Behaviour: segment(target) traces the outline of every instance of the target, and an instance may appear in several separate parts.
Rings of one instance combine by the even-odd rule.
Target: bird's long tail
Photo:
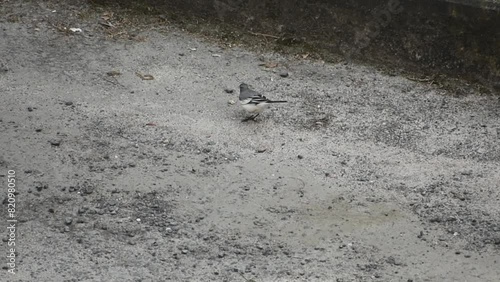
[[[268,103],[287,103],[287,101],[268,101]]]

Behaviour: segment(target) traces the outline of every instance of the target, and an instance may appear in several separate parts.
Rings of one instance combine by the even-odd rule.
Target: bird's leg
[[[255,122],[255,118],[260,114],[257,114],[253,115],[242,120],[242,122],[246,122],[250,120],[254,120]]]

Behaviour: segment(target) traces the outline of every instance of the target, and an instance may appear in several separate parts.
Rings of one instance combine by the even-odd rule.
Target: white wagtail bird
[[[254,120],[269,104],[274,103],[285,103],[288,101],[272,101],[268,99],[264,96],[257,92],[249,88],[248,84],[242,83],[240,86],[240,92],[239,99],[242,106],[246,111],[252,114],[251,116],[246,118],[241,121],[245,122],[249,120]]]

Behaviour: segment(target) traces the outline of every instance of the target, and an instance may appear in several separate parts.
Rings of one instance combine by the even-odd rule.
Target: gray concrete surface
[[[15,275],[8,273],[3,261],[0,281],[416,281],[498,281],[500,253],[500,169],[500,106],[498,98],[473,92],[458,96],[429,84],[383,74],[372,68],[358,65],[331,64],[270,53],[255,53],[242,47],[228,48],[172,27],[152,27],[135,35],[136,40],[108,40],[99,25],[81,19],[70,23],[83,29],[82,33],[60,32],[52,19],[74,14],[74,7],[46,7],[31,4],[16,6],[26,14],[20,22],[0,21],[0,92],[0,137],[2,198],[6,197],[7,170],[17,171],[17,262]],[[270,97],[290,100],[289,105],[273,107],[256,122],[240,123],[245,113],[235,104],[239,82],[246,82]],[[258,66],[264,62],[278,62],[276,69]],[[153,75],[154,80],[142,80],[136,73]],[[2,253],[7,252],[7,241],[2,239]],[[290,73],[286,79],[278,74],[283,71]],[[7,220],[2,216],[2,231]],[[121,75],[106,74],[117,70]]]

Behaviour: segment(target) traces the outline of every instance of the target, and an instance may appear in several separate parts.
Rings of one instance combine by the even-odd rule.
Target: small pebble
[[[35,188],[37,188],[35,189],[39,192],[43,190],[41,189],[48,189],[48,184],[37,183]]]
[[[284,78],[288,77],[289,75],[289,73],[285,71],[283,71],[279,73],[280,76]]]
[[[301,159],[305,158],[301,155],[296,156],[299,158],[297,159]]]
[[[72,101],[66,101],[65,104],[66,106],[70,106],[74,104],[73,103]]]
[[[71,225],[73,221],[71,217],[67,217],[65,220],[65,224],[67,225]]]
[[[234,91],[234,90],[229,88],[225,88],[224,91],[229,94],[233,93]]]
[[[50,141],[49,139],[49,143],[53,146],[59,146],[61,144],[61,140],[59,139],[51,139]]]
[[[64,228],[64,232],[69,232],[70,231],[70,227],[69,226],[65,226]]]
[[[94,191],[94,187],[92,186],[85,186],[82,190],[83,194],[88,195],[93,193]]]

